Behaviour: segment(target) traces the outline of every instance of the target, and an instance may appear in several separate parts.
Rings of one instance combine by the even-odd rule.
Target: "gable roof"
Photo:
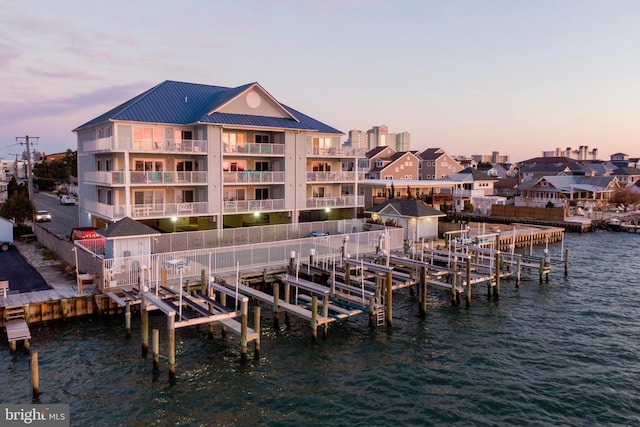
[[[165,81],[103,114],[77,127],[74,132],[106,121],[125,121],[182,125],[192,125],[198,123],[220,124],[278,128],[311,131],[333,134],[343,134],[342,132],[280,103],[257,83],[250,83],[234,88],[173,81]],[[272,103],[276,109],[282,113],[282,117],[273,117],[243,114],[222,113],[221,109],[239,96],[251,90],[257,91]]]
[[[443,217],[447,215],[444,213],[431,207],[421,200],[409,199],[391,199],[374,206],[365,212],[384,214],[390,216],[415,217]]]
[[[391,148],[393,150],[391,147],[385,146],[378,146],[365,153],[366,157],[370,159],[378,155],[385,150],[389,148]]]
[[[463,182],[474,181],[497,181],[497,178],[491,177],[482,171],[472,167],[468,167],[459,172],[453,174],[447,175],[446,179],[453,181]]]
[[[108,238],[132,237],[156,235],[162,234],[156,230],[132,219],[128,217],[124,217],[124,218],[104,228],[98,229],[97,228],[96,233]]]
[[[428,148],[418,154],[418,158],[419,157],[424,160],[433,160],[437,159],[443,155],[446,154],[441,148]]]

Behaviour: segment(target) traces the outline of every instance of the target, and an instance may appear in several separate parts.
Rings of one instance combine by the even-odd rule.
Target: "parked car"
[[[74,195],[68,194],[70,195],[61,195],[60,198],[60,204],[63,205],[76,205],[77,203],[77,199]]]
[[[50,222],[52,219],[51,213],[45,210],[37,210],[35,214],[35,221],[38,222]]]

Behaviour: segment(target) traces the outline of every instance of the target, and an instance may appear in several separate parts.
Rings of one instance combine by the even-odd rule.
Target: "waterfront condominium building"
[[[77,133],[80,225],[100,227],[128,216],[164,232],[287,223],[315,220],[351,218],[365,203],[357,184],[365,173],[357,170],[357,159],[363,156],[364,149],[340,146],[343,133],[279,102],[256,82],[233,88],[171,81],[165,81],[73,130]]]

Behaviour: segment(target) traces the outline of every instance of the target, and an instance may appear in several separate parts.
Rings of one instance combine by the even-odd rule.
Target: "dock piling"
[[[142,351],[142,357],[146,357],[148,353],[149,347],[149,321],[148,310],[147,312],[144,302],[141,306],[141,329]]]
[[[39,353],[35,352],[31,354],[31,372],[32,394],[33,398],[39,398],[39,371],[38,358],[38,354]]]
[[[125,311],[125,322],[126,338],[130,338],[131,336],[131,309],[130,302],[128,301],[126,302]]]
[[[153,369],[152,367],[153,372],[158,372],[159,370],[159,330],[157,329],[153,329],[152,332],[152,351],[153,365]]]
[[[170,382],[173,383],[176,379],[175,356],[175,313],[172,312],[167,315],[168,325],[167,324],[168,353],[169,375]]]
[[[254,329],[257,334],[257,338],[255,340],[255,347],[254,358],[259,361],[260,355],[260,313],[261,309],[260,305],[260,301],[256,299],[254,309]]]

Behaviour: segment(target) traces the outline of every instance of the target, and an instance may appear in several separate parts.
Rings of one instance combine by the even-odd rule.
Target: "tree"
[[[77,169],[77,151],[72,151],[71,149],[67,149],[63,156],[62,161],[70,167],[70,176],[72,177],[76,177],[78,176]]]
[[[49,191],[55,189],[56,184],[69,181],[72,174],[72,167],[66,162],[62,160],[53,160],[49,162],[37,163],[33,168],[33,174],[35,178],[34,183],[41,189]]]
[[[32,219],[34,208],[30,200],[29,201],[28,189],[26,185],[22,184],[17,186],[10,196],[8,198],[0,207],[0,215],[8,219],[15,219],[16,224],[23,224],[27,218]]]

